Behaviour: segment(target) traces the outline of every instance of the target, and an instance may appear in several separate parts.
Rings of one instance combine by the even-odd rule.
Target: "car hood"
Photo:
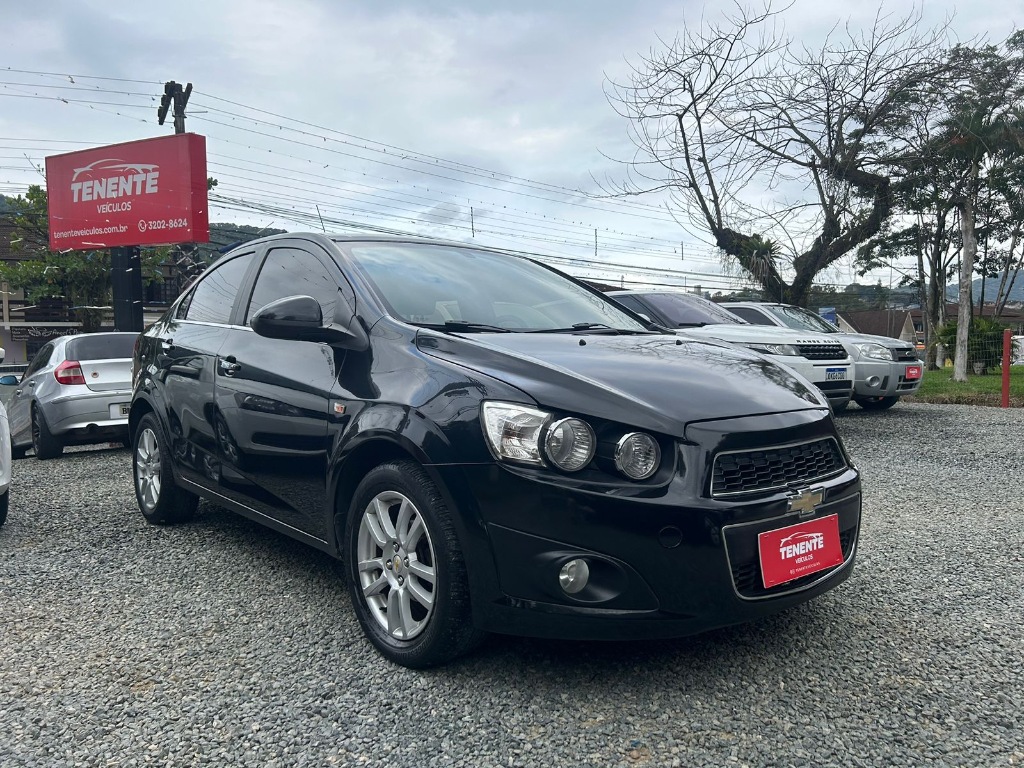
[[[786,328],[748,324],[735,324],[724,323],[695,327],[683,327],[673,330],[679,334],[701,339],[716,339],[736,343],[814,344],[835,344],[839,340],[831,335],[809,331],[800,331]]]
[[[888,348],[909,349],[914,349],[915,347],[912,343],[894,338],[877,335],[856,333],[848,333],[842,332],[833,334],[833,337],[845,343],[861,343],[870,342],[879,344]]]
[[[688,422],[800,410],[828,408],[815,388],[763,356],[726,345],[686,339],[672,335],[537,334],[523,333],[458,335],[422,331],[417,334],[417,346],[426,353],[501,380],[534,398],[541,406],[605,418],[664,433],[682,435]]]

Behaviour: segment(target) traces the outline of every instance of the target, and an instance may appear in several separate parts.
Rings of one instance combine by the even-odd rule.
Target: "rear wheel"
[[[60,456],[63,452],[64,447],[61,441],[51,433],[45,417],[40,407],[34,407],[32,413],[32,444],[36,457],[42,461]]]
[[[887,410],[896,404],[899,400],[898,396],[881,397],[883,396],[874,397],[860,396],[854,398],[856,403],[862,408],[868,410]]]
[[[355,492],[346,525],[346,549],[350,591],[355,612],[365,634],[380,653],[393,662],[411,668],[424,668],[444,663],[468,651],[484,637],[473,625],[466,568],[450,514],[438,491],[421,466],[411,461],[396,461],[380,465],[366,475]]]
[[[133,444],[133,471],[137,501],[140,510],[148,522],[161,525],[185,522],[193,518],[199,498],[176,485],[162,430],[155,416],[151,413],[143,416],[135,433]]]

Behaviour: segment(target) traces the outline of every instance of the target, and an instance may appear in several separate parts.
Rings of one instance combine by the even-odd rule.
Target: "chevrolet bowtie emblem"
[[[819,488],[817,489],[804,489],[795,495],[790,497],[788,507],[788,511],[800,513],[800,516],[810,516],[818,506],[823,503],[824,493],[824,489]]]

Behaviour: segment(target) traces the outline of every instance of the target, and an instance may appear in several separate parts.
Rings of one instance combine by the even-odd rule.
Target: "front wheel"
[[[136,430],[133,442],[133,472],[137,502],[140,510],[148,522],[161,525],[185,522],[193,518],[199,499],[176,485],[162,429],[154,415],[150,413],[143,416]]]
[[[409,460],[384,463],[368,473],[356,489],[346,523],[345,549],[352,602],[363,631],[379,652],[393,662],[413,669],[440,665],[472,649],[484,636],[473,626],[466,568],[451,516],[437,489],[421,466]]]
[[[886,410],[894,406],[899,400],[898,396],[881,397],[883,396],[873,397],[862,396],[854,398],[856,403],[862,408],[866,410],[873,410],[877,411]]]

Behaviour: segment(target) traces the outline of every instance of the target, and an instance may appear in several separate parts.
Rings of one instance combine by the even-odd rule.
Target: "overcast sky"
[[[605,100],[607,81],[626,77],[631,62],[687,29],[735,8],[733,3],[660,0],[491,3],[323,0],[220,0],[118,3],[77,0],[28,3],[0,0],[0,194],[16,194],[43,180],[38,171],[46,155],[172,133],[171,120],[159,127],[155,110],[166,80],[193,83],[186,128],[208,137],[209,174],[219,179],[210,220],[296,230],[321,226],[343,232],[347,223],[460,239],[554,255],[570,273],[607,279],[728,289],[741,283],[723,274],[720,259],[695,226],[684,230],[657,199],[605,203],[571,191],[599,192],[593,180],[619,177],[622,167],[608,158],[630,157],[626,125]],[[928,25],[952,15],[955,35],[1001,41],[1024,17],[1024,3],[1001,0],[962,7],[947,2],[918,5]],[[796,0],[784,16],[787,34],[814,47],[836,23],[868,24],[879,8],[863,3]],[[856,279],[850,268],[839,268],[829,278],[841,286]],[[916,6],[887,2],[884,11],[903,16]]]

